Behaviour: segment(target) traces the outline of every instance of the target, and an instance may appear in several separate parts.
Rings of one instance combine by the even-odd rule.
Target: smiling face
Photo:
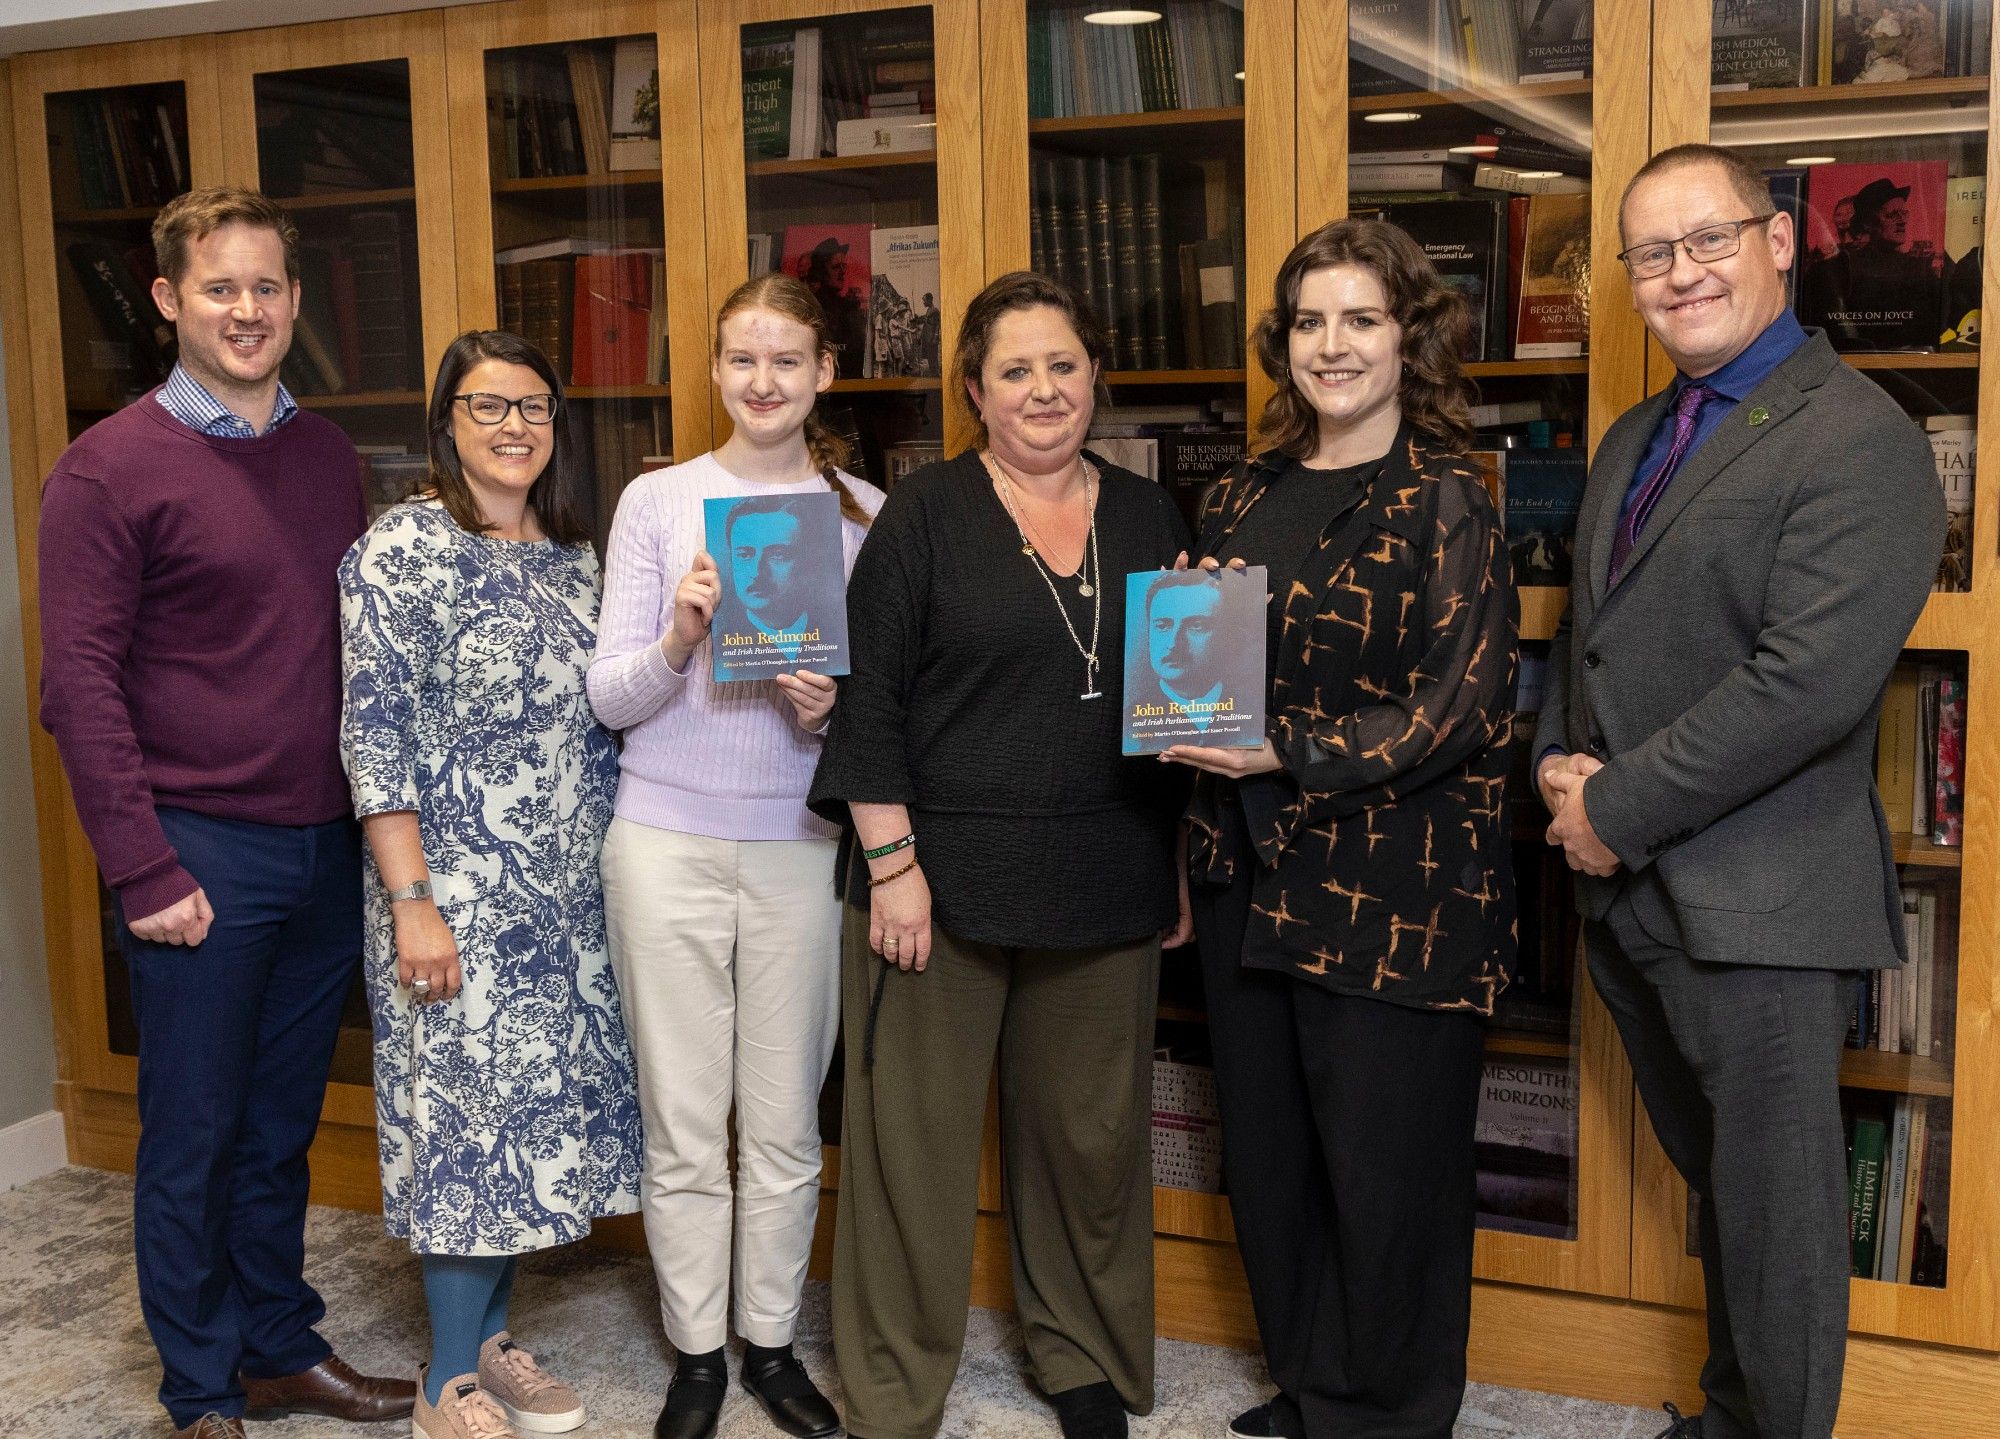
[[[1065,315],[1051,305],[1035,305],[1003,313],[995,322],[979,376],[967,386],[989,434],[989,449],[1006,465],[1029,474],[1048,474],[1067,468],[1081,449],[1092,419],[1098,370]]]
[[[1384,286],[1374,271],[1360,264],[1344,263],[1308,272],[1302,277],[1288,343],[1291,382],[1318,414],[1322,451],[1337,436],[1351,442],[1365,437],[1371,446],[1379,440],[1382,452],[1392,443],[1401,419],[1400,393],[1402,328],[1393,318]]]
[[[1184,698],[1205,694],[1219,679],[1221,656],[1217,653],[1216,632],[1220,616],[1221,596],[1216,584],[1167,585],[1154,593],[1148,607],[1148,654],[1153,669],[1163,683]]]
[[[1742,353],[1785,309],[1784,271],[1793,263],[1792,217],[1781,211],[1764,224],[1743,227],[1737,253],[1707,264],[1695,261],[1677,244],[1672,267],[1661,275],[1631,282],[1633,305],[1680,371],[1696,379],[1712,373]],[[1704,227],[1748,218],[1754,213],[1721,166],[1711,163],[1691,163],[1648,175],[1633,188],[1623,207],[1621,228],[1624,247],[1676,239]]]
[[[290,347],[299,298],[299,285],[286,277],[283,242],[275,230],[232,220],[188,245],[186,269],[177,285],[158,277],[151,292],[163,315],[176,326],[180,364],[217,399],[275,395],[279,367]]]
[[[799,442],[818,393],[830,387],[835,374],[832,360],[818,351],[812,329],[771,309],[753,307],[730,315],[721,322],[718,348],[711,375],[737,434],[761,449]]]
[[[519,506],[553,455],[554,424],[529,424],[522,418],[519,406],[511,406],[499,424],[481,425],[470,415],[468,405],[455,402],[452,407],[452,436],[463,476],[482,512],[490,518]],[[549,386],[532,368],[506,361],[487,359],[470,369],[456,389],[456,395],[487,394],[510,400],[549,393]]]
[[[764,628],[780,628],[791,624],[801,614],[802,598],[795,589],[800,523],[796,516],[778,510],[741,514],[731,519],[728,534],[731,580],[736,598],[752,616],[772,622]]]

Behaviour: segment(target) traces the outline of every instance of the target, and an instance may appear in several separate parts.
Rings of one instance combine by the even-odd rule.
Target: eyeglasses
[[[1632,279],[1646,279],[1665,274],[1673,268],[1677,247],[1685,250],[1691,260],[1701,264],[1711,264],[1734,255],[1740,250],[1741,234],[1745,227],[1764,224],[1776,217],[1772,214],[1706,226],[1674,240],[1648,242],[1625,250],[1617,256],[1625,265]]]
[[[454,401],[463,404],[476,423],[489,426],[501,424],[511,410],[518,408],[523,420],[529,424],[546,425],[552,421],[558,410],[558,398],[551,394],[528,395],[513,401],[490,393],[478,392],[454,396]]]

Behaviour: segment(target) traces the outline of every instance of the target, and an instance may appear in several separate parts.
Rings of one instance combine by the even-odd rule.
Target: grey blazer
[[[1624,414],[1609,430],[1596,456],[1579,513],[1572,595],[1552,646],[1534,754],[1555,746],[1597,754],[1606,764],[1584,790],[1592,825],[1624,867],[1608,879],[1577,875],[1579,906],[1600,919],[1622,886],[1651,869],[1659,884],[1636,886],[1670,907],[1678,941],[1695,959],[1742,964],[1853,969],[1894,966],[1903,956],[1901,909],[1888,829],[1874,783],[1873,740],[1885,681],[1925,601],[1942,549],[1947,518],[1926,439],[1880,388],[1841,362],[1823,333],[1816,331],[1694,452],[1662,496],[1613,590],[1605,575],[1623,495],[1669,401],[1662,392]]]

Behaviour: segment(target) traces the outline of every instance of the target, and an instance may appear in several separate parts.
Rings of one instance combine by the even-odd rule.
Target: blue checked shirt
[[[256,439],[260,434],[249,422],[226,407],[177,363],[157,395],[158,402],[174,418],[205,435],[239,439]],[[264,434],[278,429],[298,412],[298,405],[281,382],[271,421]]]

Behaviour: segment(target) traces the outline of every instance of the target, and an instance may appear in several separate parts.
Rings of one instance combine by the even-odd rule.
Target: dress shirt
[[[226,407],[177,363],[157,394],[158,403],[175,419],[205,435],[222,438],[255,439],[261,434],[250,422]],[[271,421],[263,433],[275,431],[299,411],[296,402],[281,381]]]

